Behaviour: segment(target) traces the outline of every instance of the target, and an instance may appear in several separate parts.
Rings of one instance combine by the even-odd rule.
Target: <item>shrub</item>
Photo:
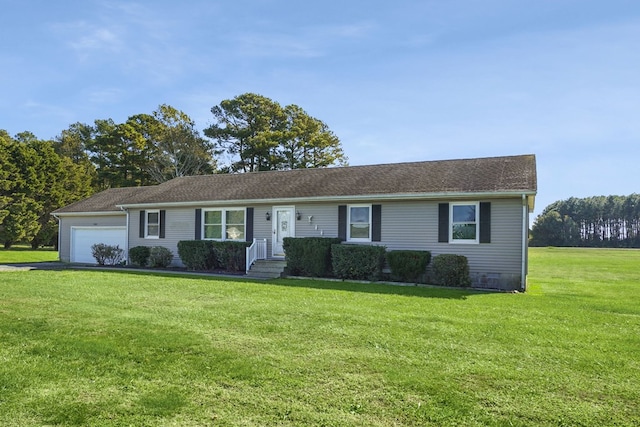
[[[343,279],[366,280],[379,280],[381,276],[385,258],[385,248],[381,246],[373,246],[334,244],[331,247],[333,273],[337,277]]]
[[[193,240],[189,241],[179,241],[177,246],[178,248],[178,254],[183,264],[190,270],[210,270],[216,268],[218,263],[216,254],[213,249],[212,241],[200,240]]]
[[[143,267],[147,265],[149,260],[150,252],[150,248],[146,246],[137,246],[129,249],[129,256],[131,263],[137,266]]]
[[[252,243],[244,242],[225,241],[223,242],[211,242],[217,261],[217,267],[229,271],[244,271],[246,267],[246,248]]]
[[[116,265],[124,263],[124,251],[120,249],[118,245],[113,246],[102,243],[91,245],[92,255],[96,260],[99,265]]]
[[[206,240],[193,240],[191,241],[182,241],[178,242],[178,254],[182,262],[188,269],[195,270],[204,270],[223,269],[229,271],[244,271],[246,263],[246,248],[251,244],[246,242],[237,242],[229,241],[221,242]]]
[[[431,253],[428,251],[401,250],[387,252],[387,259],[393,279],[405,282],[416,282],[423,281],[427,266],[431,259]]]
[[[314,277],[330,277],[332,274],[331,245],[340,243],[341,239],[335,238],[307,237],[305,238],[284,238],[284,248],[286,256],[287,266],[287,274],[294,275],[300,275]]]
[[[156,268],[156,267],[165,268],[169,266],[173,260],[173,253],[168,249],[164,247],[160,246],[155,246],[150,248],[149,261],[149,266]]]
[[[465,287],[470,286],[471,282],[467,257],[460,255],[446,254],[436,255],[433,261],[433,274],[435,283],[446,286]]]

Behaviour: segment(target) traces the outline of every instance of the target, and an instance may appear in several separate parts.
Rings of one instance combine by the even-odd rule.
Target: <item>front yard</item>
[[[50,262],[58,260],[58,252],[50,248],[44,248],[33,250],[30,246],[22,245],[17,245],[8,250],[0,247],[0,264],[19,263]]]
[[[265,282],[92,271],[36,271],[0,273],[0,425],[242,425],[323,426],[462,425],[640,425],[640,270],[640,250],[531,249],[530,291],[524,294],[484,293],[472,291],[284,279]]]

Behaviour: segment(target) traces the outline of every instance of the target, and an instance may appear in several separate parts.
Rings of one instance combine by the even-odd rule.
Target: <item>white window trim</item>
[[[372,204],[353,204],[347,206],[347,242],[372,242]],[[369,210],[369,238],[351,238],[351,208],[358,208],[360,207],[367,207]]]
[[[202,209],[201,234],[202,240],[223,241],[231,241],[240,242],[245,241],[247,231],[246,226],[247,217],[246,208],[240,207],[232,207],[228,208],[214,208]],[[243,224],[244,228],[244,238],[240,239],[226,239],[226,211],[242,211],[244,220]],[[205,237],[205,224],[206,212],[214,212],[217,211],[221,212],[221,233],[222,239],[208,238]]]
[[[476,201],[474,202],[454,202],[449,204],[449,242],[455,244],[479,244],[480,228],[480,203]],[[453,227],[454,223],[453,218],[453,214],[454,206],[468,206],[471,205],[475,206],[475,216],[476,234],[475,239],[454,239],[453,234]]]
[[[145,213],[145,229],[144,231],[145,239],[159,239],[160,237],[161,221],[160,211],[159,209],[157,210],[146,210]],[[149,214],[152,213],[157,213],[158,217],[158,234],[156,235],[150,235],[148,234],[149,228]]]

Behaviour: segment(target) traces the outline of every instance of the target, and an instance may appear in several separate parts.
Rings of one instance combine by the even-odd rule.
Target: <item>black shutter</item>
[[[438,207],[438,242],[443,243],[449,243],[449,203],[440,203]]]
[[[381,242],[381,205],[377,204],[378,205],[372,205],[372,242]]]
[[[144,239],[145,235],[145,224],[146,226],[145,210],[141,210],[140,212],[139,223],[139,237]]]
[[[480,235],[479,237],[480,243],[491,243],[491,202],[480,202],[480,214],[479,225],[480,229],[479,231]]]
[[[159,215],[159,223],[160,221],[159,228],[159,238],[165,238],[165,228],[166,214],[166,210],[160,210]]]
[[[202,209],[199,208],[195,210],[195,240],[201,240],[202,220]]]
[[[338,205],[338,236],[342,241],[346,241],[347,237],[347,205]]]
[[[247,208],[246,209],[246,224],[245,231],[246,241],[248,242],[252,242],[253,238],[254,218],[254,208],[250,207],[249,207]]]

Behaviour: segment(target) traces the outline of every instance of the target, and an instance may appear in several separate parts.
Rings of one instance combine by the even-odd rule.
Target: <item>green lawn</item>
[[[58,252],[50,248],[45,248],[34,250],[29,246],[17,245],[8,250],[0,247],[0,264],[21,263],[28,263],[43,262],[58,261]]]
[[[0,425],[90,425],[339,426],[464,425],[633,426],[640,422],[640,251],[536,248],[531,251],[530,291],[524,294],[486,293],[440,289],[280,279],[266,283],[96,271],[33,271],[0,273]]]

